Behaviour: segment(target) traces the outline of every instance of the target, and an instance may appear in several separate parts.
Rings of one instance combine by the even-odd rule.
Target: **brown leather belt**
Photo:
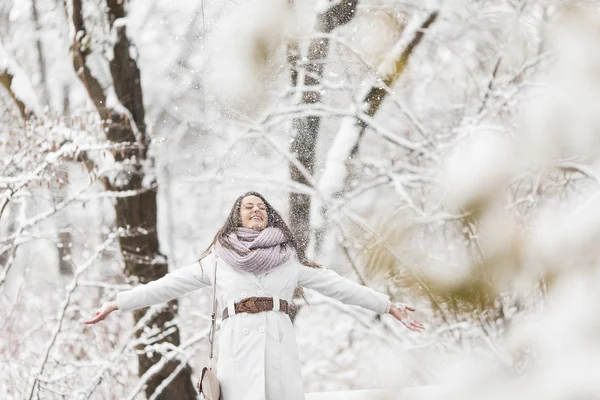
[[[235,314],[243,313],[257,313],[262,312],[269,311],[273,310],[273,297],[250,297],[244,299],[239,302],[234,304]],[[289,314],[288,302],[285,300],[279,299],[280,305],[279,311]],[[224,308],[222,315],[222,321],[229,317],[229,313],[228,308]]]

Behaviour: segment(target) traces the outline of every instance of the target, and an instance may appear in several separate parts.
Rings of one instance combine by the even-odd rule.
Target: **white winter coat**
[[[347,304],[362,306],[377,313],[386,313],[390,303],[388,296],[343,278],[330,269],[305,267],[294,256],[287,262],[265,274],[257,275],[236,270],[217,256],[217,299],[219,312],[228,306],[230,317],[223,321],[219,334],[220,342],[217,374],[221,384],[223,400],[304,400],[303,383],[294,329],[289,317],[283,312],[271,311],[253,314],[243,313],[234,316],[233,303],[252,296],[280,298],[291,302],[294,290],[298,286],[312,289]],[[160,279],[118,294],[117,303],[120,310],[126,311],[164,302],[205,286],[212,286],[214,279],[214,251],[203,260],[169,273]]]

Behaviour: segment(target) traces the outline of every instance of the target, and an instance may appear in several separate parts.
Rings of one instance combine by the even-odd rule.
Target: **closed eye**
[[[247,210],[251,210],[254,206],[254,204],[250,203],[248,203],[242,206]],[[266,211],[266,206],[264,205],[258,205],[258,208],[262,211]]]

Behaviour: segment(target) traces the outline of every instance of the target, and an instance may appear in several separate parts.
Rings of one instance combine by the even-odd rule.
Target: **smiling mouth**
[[[254,216],[256,217],[252,217],[251,220],[257,220],[262,222],[262,218],[258,216]]]

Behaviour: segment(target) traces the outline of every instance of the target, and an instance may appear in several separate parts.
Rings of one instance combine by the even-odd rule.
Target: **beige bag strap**
[[[213,356],[214,346],[214,341],[216,326],[216,308],[217,304],[216,297],[216,289],[217,267],[217,253],[213,248],[214,256],[214,265],[213,288],[213,308],[211,316],[211,325],[209,335],[210,350],[209,365],[209,369],[212,369]]]

